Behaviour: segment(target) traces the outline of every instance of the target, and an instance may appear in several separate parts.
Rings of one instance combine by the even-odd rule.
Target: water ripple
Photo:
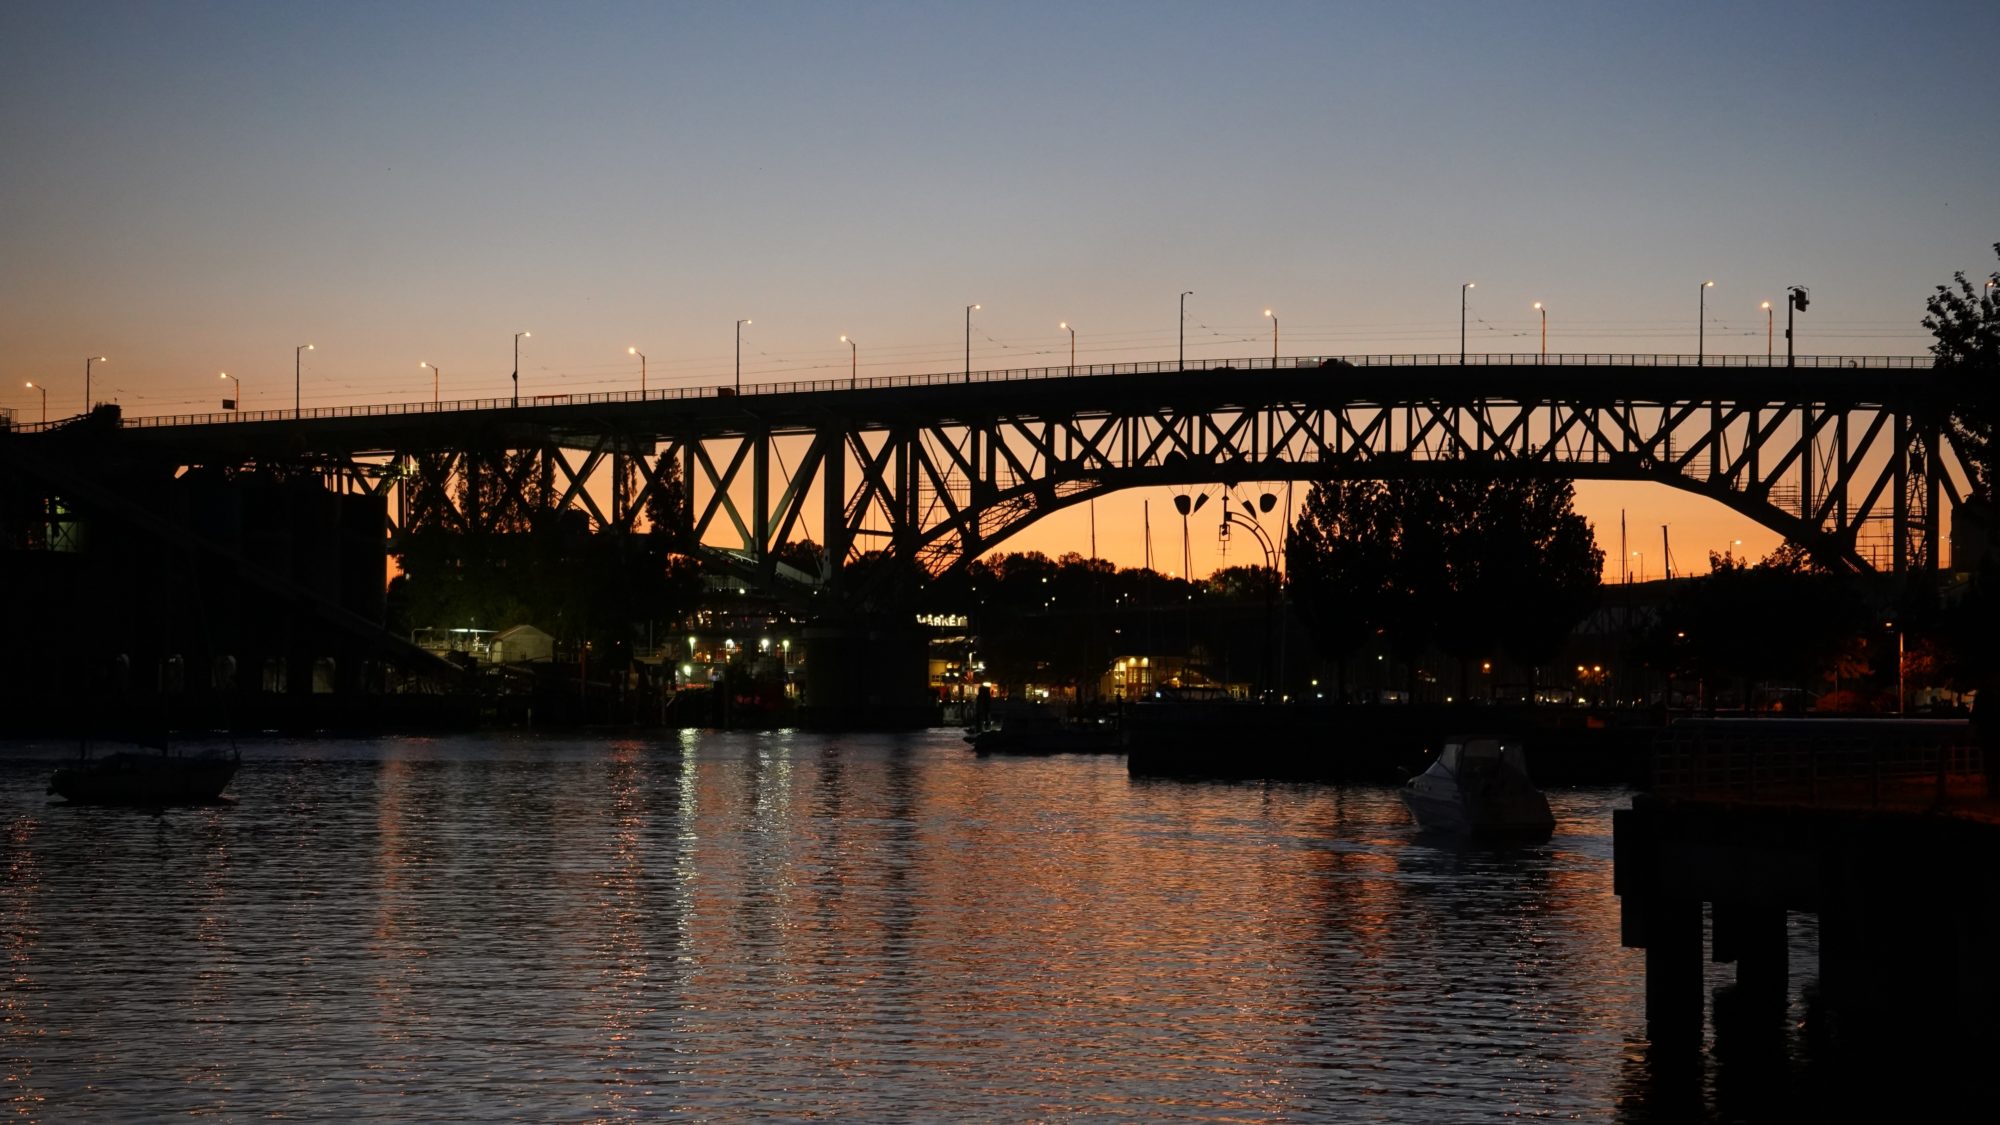
[[[9,747],[0,760],[3,1087],[8,1109],[23,1119],[152,1119],[173,1114],[415,1120],[616,1120],[676,1111],[698,1119],[830,1117],[865,1120],[1455,1120],[1496,1116],[1608,1117],[1630,1093],[1631,1038],[1640,1030],[1640,954],[1619,948],[1609,872],[1611,792],[1557,793],[1558,835],[1548,846],[1502,850],[1443,848],[1418,840],[1389,789],[1132,782],[1118,758],[977,759],[951,734],[831,738],[780,732],[611,740],[512,737],[247,744],[230,805],[153,815],[52,805],[40,791],[58,747]]]

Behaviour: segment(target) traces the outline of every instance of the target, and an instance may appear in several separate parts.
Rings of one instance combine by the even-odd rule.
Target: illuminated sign
[[[966,628],[970,619],[965,615],[959,614],[917,614],[916,619],[917,623],[921,625],[936,628]]]

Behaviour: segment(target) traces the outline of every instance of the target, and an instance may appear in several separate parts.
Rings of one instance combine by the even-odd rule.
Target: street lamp
[[[848,336],[843,334],[839,338],[841,342],[847,342],[850,346],[851,371],[850,378],[850,390],[855,389],[858,385],[858,348],[855,342]]]
[[[1711,279],[1703,282],[1699,289],[1698,312],[1698,335],[1697,366],[1705,366],[1705,299],[1706,289],[1716,285]]]
[[[1547,352],[1546,346],[1547,328],[1547,310],[1542,302],[1533,302],[1532,308],[1540,313],[1541,321],[1541,333],[1540,356],[1542,361],[1546,364]]]
[[[41,422],[45,425],[47,422],[47,392],[46,387],[38,386],[35,382],[30,381],[25,384],[28,389],[37,389],[41,394]]]
[[[1639,582],[1644,583],[1643,560],[1643,552],[1634,549],[1630,554],[1634,559],[1638,560],[1635,566]]]
[[[86,400],[84,413],[88,415],[92,408],[90,387],[91,377],[91,365],[95,362],[108,362],[107,357],[101,356],[86,357]]]
[[[1464,365],[1466,361],[1466,346],[1467,298],[1470,289],[1476,287],[1476,283],[1468,282],[1461,285],[1461,349],[1460,364]]]
[[[628,348],[628,355],[634,355],[641,359],[642,370],[641,373],[641,387],[642,399],[646,394],[646,370],[647,358],[644,353],[638,351],[637,346],[632,346]]]
[[[427,362],[419,362],[420,369],[429,367],[433,372],[433,402],[435,407],[439,402],[439,380],[442,370],[435,365]]]
[[[1773,337],[1773,308],[1769,300],[1761,303],[1760,308],[1767,313],[1767,367],[1771,366],[1773,355],[1772,341]]]
[[[1073,376],[1075,363],[1075,329],[1065,321],[1059,323],[1059,329],[1065,330],[1069,333],[1070,343],[1070,357],[1068,374]]]
[[[1179,303],[1180,307],[1179,322],[1179,366],[1182,371],[1186,371],[1185,360],[1185,296],[1193,295],[1193,291],[1184,291],[1180,294]]]
[[[741,383],[741,327],[752,322],[749,318],[736,320],[735,334],[736,338],[735,353],[735,391],[740,395]]]
[[[295,418],[301,417],[301,398],[300,394],[302,355],[303,350],[314,350],[314,346],[310,344],[295,347],[295,407],[294,414]]]
[[[1805,311],[1809,304],[1809,292],[1806,287],[1793,285],[1787,288],[1789,296],[1787,338],[1787,368],[1795,366],[1794,348],[1795,344],[1794,324],[1796,312]]]
[[[514,334],[514,369],[512,375],[513,389],[511,405],[518,407],[519,346],[520,338],[531,337],[531,332],[523,331]]]
[[[981,309],[981,305],[975,303],[965,307],[965,362],[964,366],[965,376],[969,382],[970,368],[969,354],[970,350],[970,330],[971,312]]]
[[[1272,320],[1273,332],[1272,338],[1273,342],[1273,351],[1272,355],[1274,368],[1275,369],[1279,355],[1279,320],[1272,309],[1267,308],[1264,312],[1264,316]]]
[[[240,379],[225,373],[220,373],[219,378],[229,380],[236,384],[235,391],[236,397],[232,399],[225,399],[223,405],[225,410],[241,410],[241,386]]]

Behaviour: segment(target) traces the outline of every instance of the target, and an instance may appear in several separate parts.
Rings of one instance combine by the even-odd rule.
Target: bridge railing
[[[765,382],[736,389],[729,385],[686,386],[636,391],[607,391],[406,403],[365,404],[307,409],[189,413],[122,418],[121,427],[138,428],[325,420],[632,403],[1062,379],[1171,374],[1184,371],[1217,372],[1393,367],[1505,366],[1510,367],[1608,366],[1761,369],[1786,367],[1781,357],[1652,353],[1447,353],[1269,357],[1127,362],[900,375]],[[1931,356],[1796,356],[1793,368],[1900,370],[1930,369],[1935,363]],[[72,418],[43,423],[15,424],[15,432],[48,431],[74,422]]]

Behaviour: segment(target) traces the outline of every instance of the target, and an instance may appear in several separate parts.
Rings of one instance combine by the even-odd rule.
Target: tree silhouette
[[[1287,559],[1293,598],[1325,654],[1338,660],[1353,652],[1370,634],[1379,634],[1400,657],[1411,659],[1433,644],[1460,661],[1503,652],[1529,664],[1548,660],[1595,601],[1603,559],[1587,521],[1573,510],[1573,486],[1567,482],[1524,479],[1426,478],[1379,482],[1327,482],[1315,485],[1290,536]]]
[[[1950,373],[1950,392],[1953,402],[1948,421],[1970,464],[1972,499],[1984,504],[1992,502],[1995,377],[2000,374],[2000,271],[1996,271],[1976,290],[1963,271],[1958,271],[1951,286],[1938,286],[1926,306],[1928,315],[1921,322],[1937,338],[1932,347],[1936,367]],[[2000,255],[2000,242],[1993,249]]]

